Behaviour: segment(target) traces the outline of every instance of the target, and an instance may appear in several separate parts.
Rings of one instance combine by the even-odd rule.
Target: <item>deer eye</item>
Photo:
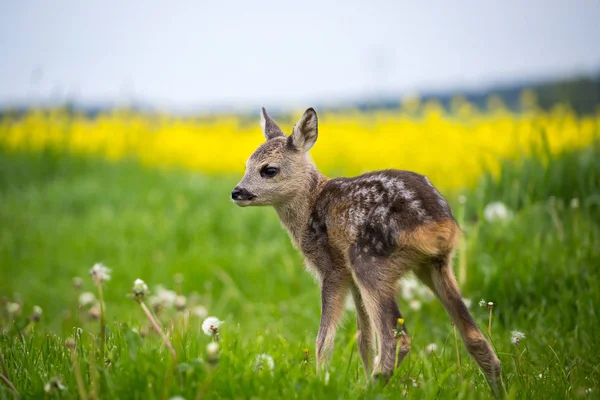
[[[279,169],[275,167],[265,166],[261,169],[260,173],[261,177],[266,178],[271,178],[278,174],[279,173]]]

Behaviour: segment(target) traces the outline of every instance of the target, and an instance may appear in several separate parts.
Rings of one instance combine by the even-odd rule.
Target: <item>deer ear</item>
[[[269,115],[264,107],[261,110],[261,117],[260,124],[264,135],[267,140],[272,139],[276,137],[284,136],[283,132],[275,122]]]
[[[295,125],[291,136],[290,137],[291,141],[295,148],[303,152],[308,152],[316,142],[318,135],[318,121],[316,111],[312,108],[308,108]]]

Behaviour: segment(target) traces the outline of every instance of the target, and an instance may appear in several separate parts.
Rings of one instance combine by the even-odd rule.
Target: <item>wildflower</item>
[[[208,313],[207,309],[204,306],[200,305],[196,305],[192,310],[192,314],[197,317],[200,318],[206,318],[208,314]]]
[[[397,321],[397,326],[395,330],[394,331],[394,337],[397,338],[403,335],[404,335],[403,329],[404,325],[404,319],[402,318],[398,318]]]
[[[437,352],[438,348],[438,347],[436,343],[431,343],[425,347],[425,350],[426,354],[431,354]]]
[[[496,222],[501,221],[508,220],[512,218],[512,213],[504,203],[500,202],[494,202],[487,204],[484,210],[484,216],[487,222]]]
[[[212,316],[207,318],[203,321],[202,328],[202,329],[207,336],[211,336],[216,340],[218,340],[218,330],[221,325],[224,322],[215,317]]]
[[[98,320],[99,319],[101,314],[100,307],[97,305],[96,305],[91,308],[90,309],[88,312],[89,317],[94,320]]]
[[[179,311],[183,311],[185,309],[187,302],[187,301],[186,297],[182,295],[178,295],[175,299],[174,304],[175,309]]]
[[[572,198],[570,202],[570,206],[572,209],[576,209],[579,208],[580,203],[578,198]]]
[[[411,276],[402,280],[401,289],[401,296],[406,300],[410,300],[414,298],[418,291],[419,283],[414,277]]]
[[[517,345],[521,342],[520,341],[526,338],[526,336],[523,332],[517,331],[511,331],[511,343],[515,345]]]
[[[78,300],[81,307],[87,307],[93,304],[96,300],[95,296],[93,293],[89,292],[82,292],[79,296]]]
[[[206,355],[207,361],[211,364],[215,364],[219,361],[220,351],[220,347],[218,343],[213,341],[209,343],[206,347]]]
[[[165,289],[162,285],[158,285],[155,290],[156,295],[150,298],[150,304],[156,312],[161,309],[168,309],[172,308],[174,304],[178,294],[174,291]]]
[[[70,350],[74,350],[76,346],[76,342],[75,342],[74,338],[70,337],[66,339],[64,343],[65,347]]]
[[[8,304],[7,302],[6,308],[9,314],[12,315],[20,313],[21,309],[21,305],[18,303],[13,303],[9,302]]]
[[[304,349],[303,350],[304,360],[302,361],[306,364],[308,364],[310,356],[309,350],[306,348]]]
[[[421,308],[421,302],[418,300],[411,300],[409,303],[409,307],[413,310],[415,311],[419,311]]]
[[[76,289],[81,289],[83,285],[83,279],[79,277],[74,277],[73,280],[73,285],[75,288]]]
[[[39,322],[41,318],[42,312],[43,312],[42,308],[36,305],[36,306],[33,307],[33,311],[31,315],[30,314],[30,319],[34,322]]]
[[[47,393],[51,393],[57,391],[64,391],[67,389],[63,384],[62,386],[62,381],[61,379],[57,377],[53,377],[46,383],[44,387],[44,391]]]
[[[255,371],[258,371],[267,370],[271,372],[274,370],[274,361],[272,357],[267,354],[262,353],[264,354],[261,354],[257,355],[254,361],[254,367]]]
[[[147,285],[144,281],[140,279],[136,279],[134,282],[132,290],[132,294],[135,300],[142,301],[143,301],[149,292],[148,286]]]
[[[106,281],[110,280],[111,276],[110,277],[111,271],[108,267],[107,267],[101,263],[96,263],[94,265],[90,271],[92,278],[96,284],[100,285],[105,281]]]
[[[481,306],[482,308],[487,306],[487,302],[483,299],[481,299],[478,304],[479,304],[480,308]]]

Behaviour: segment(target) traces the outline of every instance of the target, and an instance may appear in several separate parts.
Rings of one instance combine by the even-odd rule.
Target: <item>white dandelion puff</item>
[[[202,305],[197,305],[192,309],[192,313],[195,317],[200,318],[206,318],[208,315],[208,310]]]
[[[409,302],[409,306],[412,310],[417,311],[421,310],[422,304],[419,300],[412,300]]]
[[[494,202],[490,203],[485,207],[484,212],[484,216],[487,222],[496,222],[501,221],[508,220],[512,218],[512,212],[504,203],[497,201],[499,202]]]
[[[103,264],[101,263],[97,263],[91,268],[90,273],[92,277],[92,278],[96,284],[101,284],[105,281],[106,281],[110,280],[111,276],[111,270]]]
[[[204,333],[208,336],[215,336],[218,334],[218,330],[221,325],[222,325],[223,321],[219,320],[217,317],[211,316],[205,319],[202,324],[202,329]]]
[[[150,304],[153,308],[157,309],[161,308],[168,309],[172,308],[175,302],[178,294],[174,291],[166,289],[163,286],[159,285],[155,289],[156,295],[150,297]]]
[[[186,297],[182,295],[177,295],[174,301],[174,305],[175,309],[179,311],[183,311],[186,307],[187,303],[187,299]]]
[[[42,308],[36,305],[33,307],[33,311],[30,317],[32,321],[37,322],[41,319],[41,316],[43,312]]]
[[[9,302],[8,304],[7,302],[6,308],[9,314],[11,314],[11,315],[19,313],[21,310],[21,305],[18,303]]]
[[[436,353],[438,349],[438,347],[436,343],[431,343],[425,347],[425,351],[427,355],[428,354]]]
[[[521,342],[521,340],[525,339],[526,337],[526,336],[523,332],[519,331],[511,331],[511,343],[515,345],[516,345]]]
[[[479,306],[483,308],[487,306],[487,302],[483,299],[481,299],[478,304],[479,304]]]
[[[78,301],[81,307],[87,307],[92,305],[95,303],[96,299],[94,294],[90,292],[83,292],[78,296]]]
[[[271,372],[274,370],[274,361],[272,357],[269,355],[264,353],[262,354],[257,355],[254,361],[254,367],[255,371],[258,371],[267,370]]]
[[[468,298],[462,298],[463,302],[467,308],[471,308],[472,302],[472,300]]]

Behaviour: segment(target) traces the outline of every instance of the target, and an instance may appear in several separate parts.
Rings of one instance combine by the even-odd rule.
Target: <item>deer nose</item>
[[[249,191],[245,190],[247,189],[240,188],[236,186],[231,193],[231,197],[234,201],[237,200],[251,200],[257,196],[252,195]]]

